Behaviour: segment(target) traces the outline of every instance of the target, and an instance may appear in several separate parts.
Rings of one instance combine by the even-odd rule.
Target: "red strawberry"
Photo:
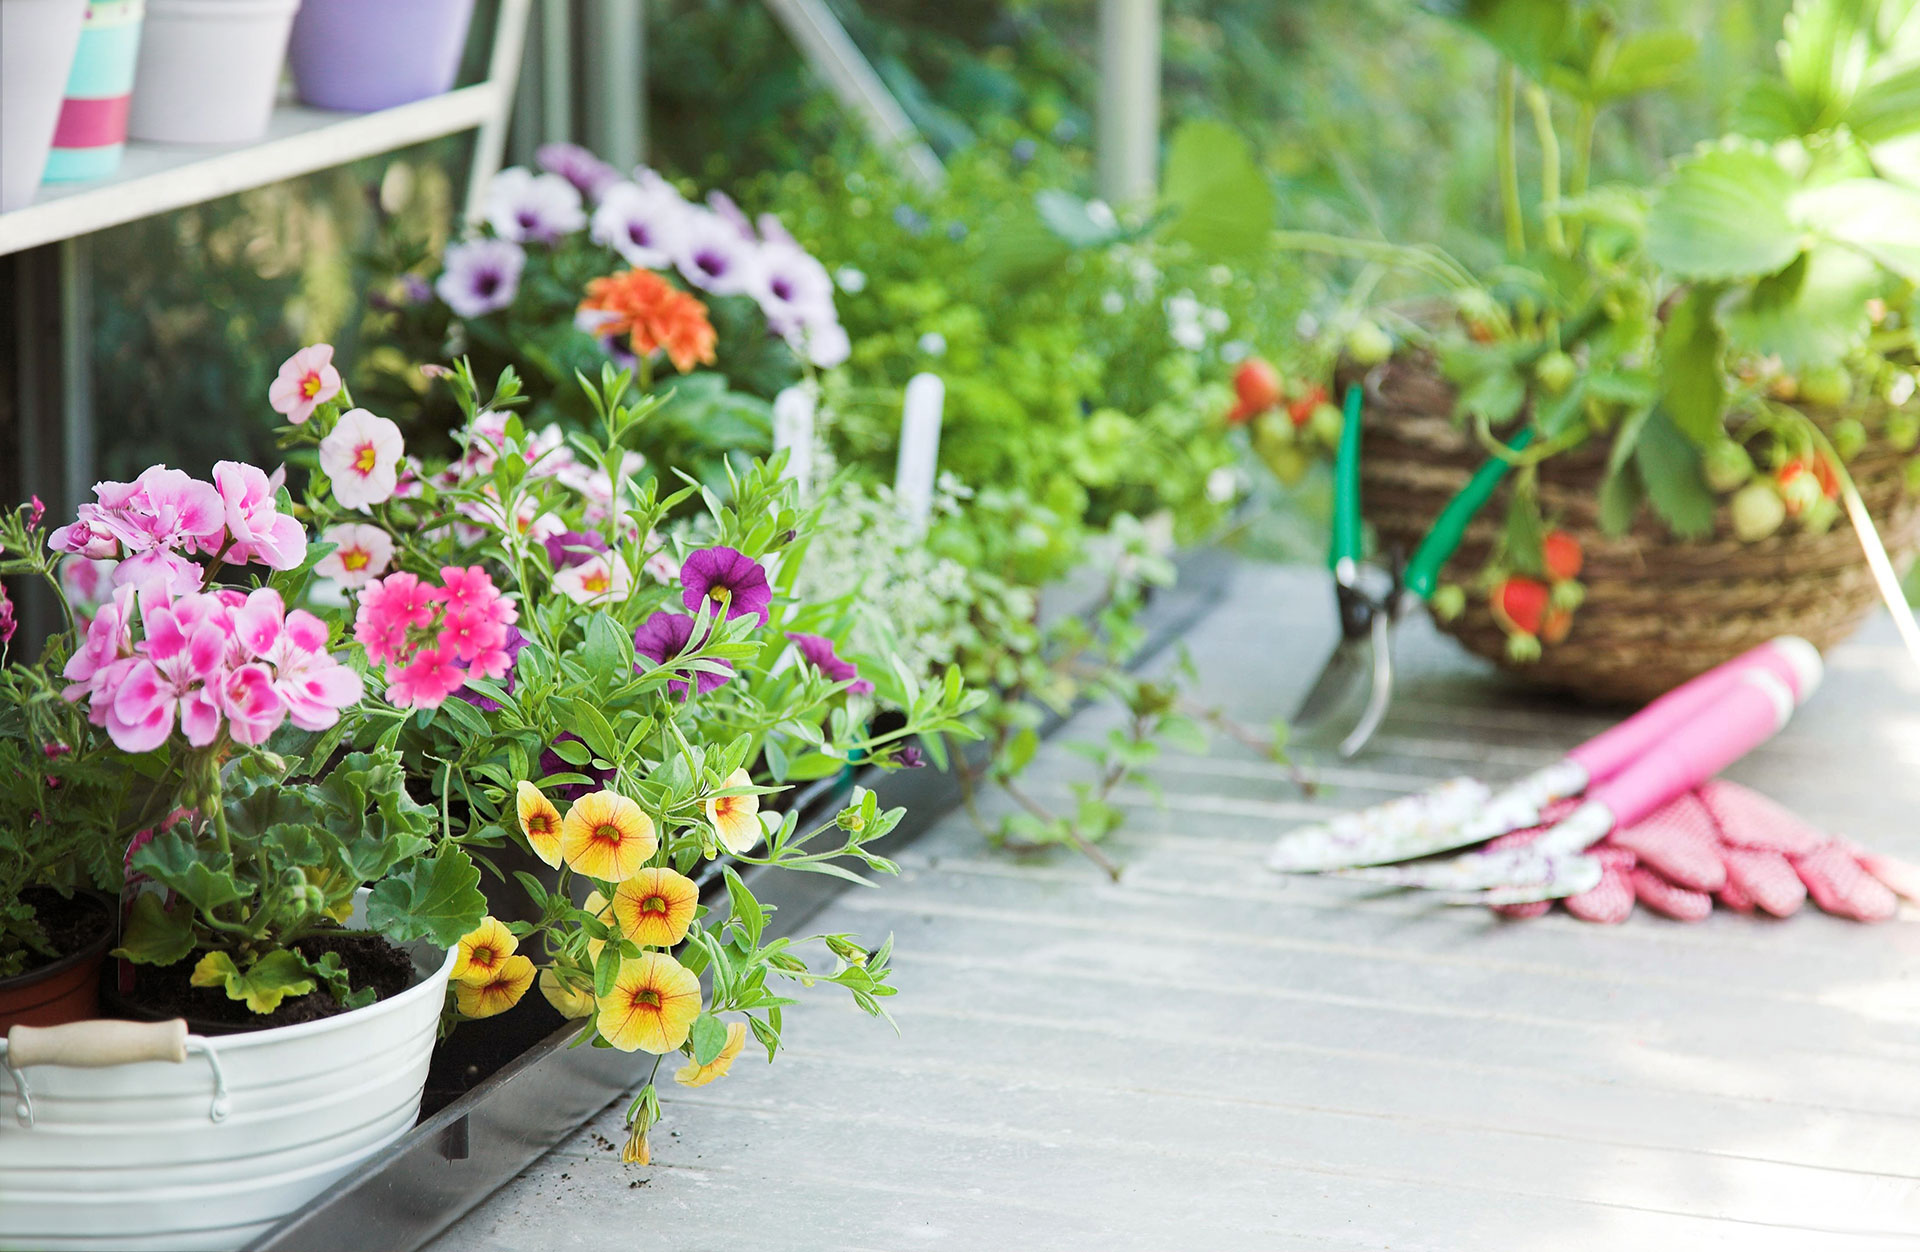
[[[1542,548],[1545,570],[1551,580],[1563,581],[1577,578],[1583,565],[1583,553],[1579,540],[1563,530],[1555,530],[1548,533],[1543,541]]]
[[[1289,415],[1296,429],[1308,423],[1317,407],[1330,401],[1326,387],[1316,383],[1308,387],[1303,394],[1289,403],[1288,408]]]
[[[1508,633],[1529,636],[1539,636],[1550,602],[1550,590],[1544,582],[1524,576],[1509,576],[1496,585],[1490,598],[1490,607],[1495,618]]]
[[[1282,381],[1277,369],[1262,359],[1255,357],[1246,360],[1235,373],[1234,382],[1238,402],[1228,415],[1228,421],[1235,424],[1246,423],[1260,413],[1277,406],[1282,401]]]

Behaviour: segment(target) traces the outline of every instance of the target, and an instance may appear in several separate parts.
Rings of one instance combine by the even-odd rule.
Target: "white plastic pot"
[[[402,995],[333,1017],[286,1027],[218,1037],[188,1036],[185,1023],[85,1022],[49,1029],[69,1035],[55,1039],[10,1032],[0,1086],[0,1249],[201,1250],[239,1249],[414,1125],[455,953],[420,944],[413,951],[422,980]],[[61,1063],[13,1064],[49,1051],[58,1051]]]
[[[42,178],[87,8],[87,0],[0,0],[0,213],[22,207],[30,201]]]
[[[238,143],[254,141],[266,135],[283,67],[292,23],[301,0],[148,0],[129,120],[129,135],[135,139],[176,143]]]

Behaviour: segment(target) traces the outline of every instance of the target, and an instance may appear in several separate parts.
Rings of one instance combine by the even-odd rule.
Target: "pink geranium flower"
[[[330,481],[334,497],[342,507],[365,510],[392,497],[397,485],[399,463],[404,451],[404,440],[397,425],[364,409],[353,409],[342,415],[336,427],[320,442],[320,465]]]
[[[391,536],[377,526],[347,523],[328,527],[321,538],[337,547],[315,565],[315,572],[349,589],[364,587],[373,579],[385,573],[393,558],[394,544]]]
[[[361,595],[354,631],[371,659],[386,666],[387,699],[398,707],[436,707],[467,684],[469,678],[502,678],[512,667],[510,626],[517,620],[517,608],[497,590],[482,567],[448,567],[441,569],[442,585],[436,587],[404,572],[368,583]]]
[[[319,405],[339,394],[342,388],[341,376],[332,363],[333,347],[323,343],[302,348],[282,364],[269,390],[269,400],[272,407],[295,425],[306,423]]]
[[[225,505],[219,490],[180,471],[153,465],[131,483],[102,482],[95,485],[96,500],[79,506],[77,522],[55,531],[48,541],[54,550],[96,558],[117,556],[122,549],[131,555],[114,570],[115,585],[158,586],[175,595],[199,589],[204,572],[188,555],[220,551],[227,538]]]
[[[214,466],[213,478],[225,507],[226,525],[232,541],[224,556],[229,564],[259,563],[278,570],[296,569],[305,558],[307,540],[303,529],[292,517],[278,513],[276,498],[281,476],[278,472],[271,477],[257,467],[233,461],[221,461]]]

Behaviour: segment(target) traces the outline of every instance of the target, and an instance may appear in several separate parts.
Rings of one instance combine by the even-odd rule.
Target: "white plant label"
[[[782,476],[797,483],[802,500],[810,496],[816,407],[816,399],[812,388],[806,384],[796,384],[780,391],[773,402],[773,448],[776,454],[784,449],[789,455]]]
[[[945,385],[939,376],[922,372],[911,379],[906,389],[896,474],[895,495],[901,512],[917,533],[924,533],[929,522],[936,476]]]

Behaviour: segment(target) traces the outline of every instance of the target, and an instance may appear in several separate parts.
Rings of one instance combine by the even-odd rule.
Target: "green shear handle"
[[[1431,598],[1441,569],[1459,545],[1470,522],[1488,500],[1510,467],[1509,460],[1496,456],[1484,463],[1444,508],[1411,557],[1402,575],[1403,586],[1422,600]],[[1518,453],[1530,445],[1535,433],[1532,427],[1525,427],[1507,445],[1510,452]]]

